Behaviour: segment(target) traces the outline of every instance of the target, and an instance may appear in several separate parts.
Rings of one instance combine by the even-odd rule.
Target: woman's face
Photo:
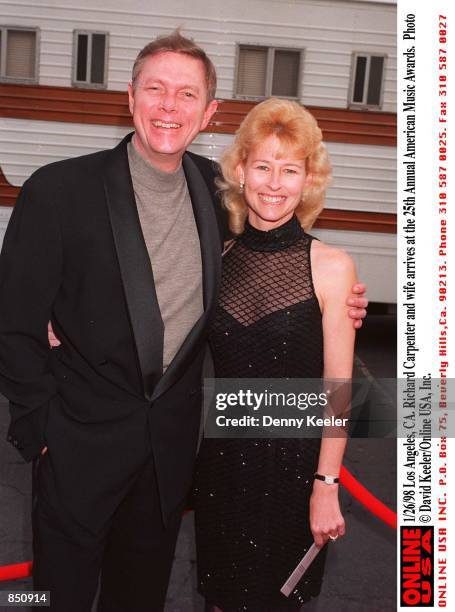
[[[248,221],[257,229],[267,231],[279,226],[288,221],[301,201],[304,189],[308,187],[311,182],[311,174],[306,175],[305,166],[305,160],[297,158],[292,150],[283,152],[281,143],[277,137],[272,135],[250,150],[247,161],[238,167],[239,180],[244,182],[244,195],[248,209]]]

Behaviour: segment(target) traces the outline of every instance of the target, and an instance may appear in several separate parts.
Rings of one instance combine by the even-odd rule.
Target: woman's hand
[[[327,542],[330,537],[334,538],[344,536],[345,534],[345,522],[341,513],[338,496],[338,484],[329,485],[319,480],[315,480],[310,501],[310,526],[316,546],[320,548]]]

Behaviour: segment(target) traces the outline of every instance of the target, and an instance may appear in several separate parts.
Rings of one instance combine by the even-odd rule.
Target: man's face
[[[178,168],[184,152],[199,132],[205,128],[217,107],[215,99],[207,105],[207,88],[203,64],[200,60],[176,52],[162,52],[147,59],[142,66],[133,90],[132,84],[128,85],[129,107],[136,131],[135,144],[141,155],[156,167],[164,171],[171,172]]]

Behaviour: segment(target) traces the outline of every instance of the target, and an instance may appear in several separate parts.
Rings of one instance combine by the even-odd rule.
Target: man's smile
[[[172,122],[167,122],[159,120],[152,120],[152,125],[159,128],[172,129],[177,129],[181,127],[182,127],[182,125],[178,123]]]

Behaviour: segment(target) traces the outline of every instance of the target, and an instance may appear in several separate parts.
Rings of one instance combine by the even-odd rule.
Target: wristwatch
[[[329,485],[336,484],[340,483],[339,482],[339,477],[337,477],[329,475],[324,475],[316,473],[314,475],[314,479],[316,479],[324,482]]]

